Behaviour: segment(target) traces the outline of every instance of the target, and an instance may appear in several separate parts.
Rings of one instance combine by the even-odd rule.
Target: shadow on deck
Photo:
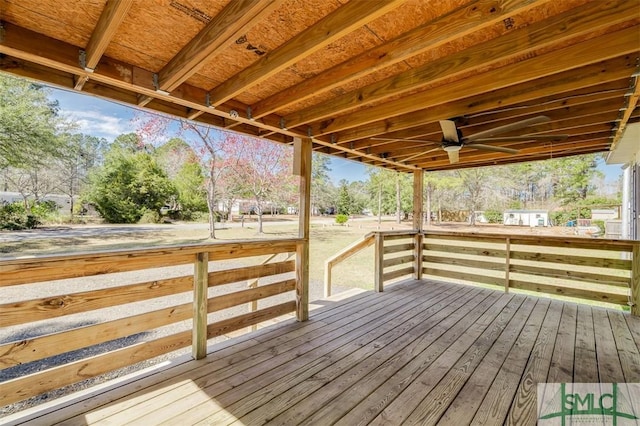
[[[409,280],[387,287],[384,293],[366,292],[319,302],[308,322],[287,321],[210,347],[207,358],[197,361],[181,359],[164,366],[26,411],[2,420],[13,423],[63,424],[248,424],[451,424],[488,423],[534,424],[536,419],[536,384],[546,382],[640,382],[640,319],[623,312],[476,287],[438,282]]]

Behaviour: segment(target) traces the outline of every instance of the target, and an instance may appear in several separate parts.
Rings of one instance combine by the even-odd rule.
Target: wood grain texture
[[[522,295],[440,282],[409,280],[388,286],[384,293],[366,292],[324,304],[307,322],[289,321],[210,347],[208,356],[196,362],[184,361],[103,390],[88,390],[70,403],[51,402],[37,419],[46,424],[122,424],[134,420],[143,424],[209,424],[318,424],[323,422],[341,425],[368,424],[467,424],[474,419],[511,424],[526,424],[535,410],[531,402],[536,382],[566,382],[604,378],[634,380],[638,378],[638,348],[633,335],[637,318],[625,313]],[[181,341],[178,336],[148,347],[142,345],[90,360],[85,374],[131,360]],[[6,382],[11,395],[33,386],[38,390],[77,378],[80,364],[22,379],[22,383]],[[247,316],[243,320],[213,325],[211,331],[247,325],[253,319]],[[294,303],[263,313],[270,316],[280,309],[294,312]],[[185,345],[189,345],[190,333],[184,333]]]

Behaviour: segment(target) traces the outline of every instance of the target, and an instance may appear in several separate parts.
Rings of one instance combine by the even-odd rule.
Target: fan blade
[[[499,152],[514,154],[518,153],[520,151],[510,148],[493,146],[481,144],[477,144],[473,143],[475,144],[465,144],[465,147],[468,147],[480,150]]]
[[[449,158],[450,164],[454,164],[459,162],[459,150],[455,150],[451,151],[447,151],[448,156]]]
[[[448,120],[440,120],[439,123],[443,132],[444,140],[458,143],[459,141],[457,128],[454,121]]]
[[[400,142],[412,142],[431,143],[439,144],[442,142],[440,141],[429,140],[413,139],[392,138],[378,138],[372,137],[374,138],[370,138],[371,140],[382,141],[387,141],[391,142],[395,141]]]
[[[441,149],[440,147],[432,149],[422,152],[415,154],[403,159],[404,160],[401,160],[405,162],[419,157]]]
[[[570,135],[561,134],[563,135],[531,135],[529,136],[525,135],[521,136],[505,137],[486,138],[474,139],[474,142],[499,142],[522,141],[547,140],[554,141],[559,141],[567,139]]]
[[[536,117],[497,127],[485,131],[479,132],[465,138],[466,141],[472,142],[477,140],[494,136],[500,134],[521,129],[532,125],[547,122],[551,120],[548,116],[537,116]]]

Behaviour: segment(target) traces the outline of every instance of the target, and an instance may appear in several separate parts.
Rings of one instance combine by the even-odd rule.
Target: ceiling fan
[[[459,152],[463,147],[467,147],[480,150],[515,154],[519,152],[518,150],[505,147],[488,145],[485,143],[520,141],[550,140],[554,141],[567,139],[568,135],[524,135],[518,136],[496,137],[495,136],[550,121],[549,117],[542,115],[497,127],[467,136],[463,136],[461,131],[457,127],[455,121],[451,120],[440,120],[439,122],[443,135],[443,139],[439,141],[412,139],[401,139],[373,138],[373,140],[419,142],[438,143],[442,146],[418,153],[404,159],[406,161],[441,149],[447,152],[451,164],[459,162]]]

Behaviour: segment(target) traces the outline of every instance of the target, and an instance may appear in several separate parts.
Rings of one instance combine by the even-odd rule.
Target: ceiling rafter
[[[222,84],[211,90],[210,97],[211,104],[218,105],[260,83],[303,58],[313,54],[332,42],[343,37],[354,30],[381,16],[397,7],[407,0],[370,0],[361,2],[350,2],[323,18],[319,22],[303,31],[275,50],[266,54],[256,62]]]
[[[636,52],[631,55],[626,55],[589,65],[576,70],[573,69],[539,79],[534,82],[524,82],[500,89],[493,90],[488,94],[479,94],[455,101],[418,109],[409,113],[379,120],[337,133],[336,138],[339,144],[406,129],[443,119],[477,113],[493,109],[525,102],[533,101],[541,97],[573,91],[623,79],[628,79],[635,67],[635,58],[640,52]]]
[[[256,103],[252,108],[257,118],[279,110],[292,104],[326,92],[363,76],[440,46],[471,33],[488,27],[512,15],[525,12],[550,0],[534,3],[527,0],[508,1],[482,0],[475,0],[447,14],[350,59],[322,73],[312,77]]]
[[[89,40],[85,49],[85,69],[88,73],[78,76],[74,89],[80,91],[89,78],[89,72],[92,73],[108,46],[115,33],[127,14],[134,0],[108,0],[102,12]]]
[[[638,51],[638,29],[633,27],[610,33],[520,62],[502,67],[494,72],[486,72],[463,80],[459,80],[407,97],[388,102],[333,119],[319,127],[317,134],[327,134],[355,127],[376,121],[410,112],[449,101],[480,94],[509,86],[534,80],[538,78],[577,68],[607,59]],[[495,79],[495,72],[500,73],[501,79]]]
[[[166,64],[158,73],[158,90],[168,92],[172,91],[201,69],[207,60],[213,57],[232,44],[244,33],[258,23],[275,10],[282,4],[283,0],[233,0],[217,15]],[[152,97],[144,97],[139,101],[138,106],[144,106],[151,101]],[[195,114],[190,116],[195,119]]]
[[[481,69],[508,59],[526,57],[531,55],[537,50],[556,43],[575,38],[601,28],[609,28],[613,25],[630,20],[630,15],[637,6],[623,0],[619,0],[614,14],[606,8],[611,5],[601,2],[592,2],[553,17],[513,31],[501,36],[434,61],[430,61],[421,66],[387,78],[352,92],[336,97],[294,113],[285,115],[285,120],[292,127],[313,122],[344,113],[356,108],[437,84],[443,80]]]
[[[627,83],[625,79],[589,88],[588,92],[584,89],[568,93],[563,93],[539,99],[537,103],[532,105],[528,103],[515,105],[490,113],[477,116],[473,114],[463,116],[463,123],[458,126],[464,132],[466,127],[479,123],[495,123],[507,119],[514,119],[529,115],[544,114],[555,109],[566,108],[606,100],[617,99],[626,89]],[[383,137],[391,139],[418,139],[439,138],[442,130],[435,120],[429,123],[420,123],[413,127],[407,129],[386,133]],[[369,138],[351,142],[356,149],[369,146],[373,141]]]

